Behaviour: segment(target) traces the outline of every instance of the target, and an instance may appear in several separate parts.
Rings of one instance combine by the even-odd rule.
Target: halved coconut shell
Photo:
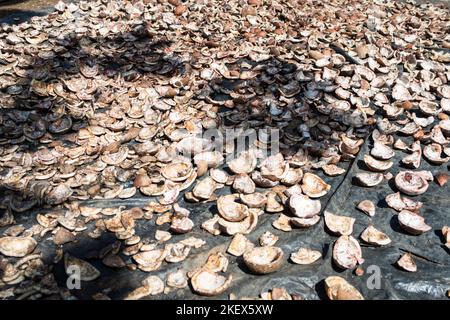
[[[371,149],[370,154],[375,158],[381,160],[388,160],[395,156],[395,152],[388,146],[384,144],[377,141],[374,142],[374,147]]]
[[[295,226],[298,227],[303,228],[307,228],[312,226],[316,224],[320,221],[320,216],[318,215],[315,216],[310,218],[298,218],[296,217],[290,218],[290,223]]]
[[[265,231],[259,238],[259,242],[261,246],[272,246],[278,241],[279,237],[268,231]]]
[[[261,164],[260,172],[262,177],[274,181],[278,181],[286,177],[289,171],[289,163],[285,161],[283,155],[280,153],[272,156],[267,157]]]
[[[249,209],[249,215],[240,221],[229,221],[220,217],[217,222],[220,230],[229,235],[234,235],[238,233],[247,234],[254,230],[257,224],[258,220],[258,214],[255,210],[259,209]]]
[[[260,274],[266,274],[274,272],[278,270],[282,266],[283,262],[284,254],[281,248],[270,246],[264,247],[256,247],[244,253],[243,257],[245,263],[250,270],[255,273]]]
[[[192,289],[197,293],[204,296],[214,296],[219,295],[226,291],[230,285],[232,280],[232,275],[229,275],[228,278],[217,273],[207,270],[200,270],[194,274],[191,279]]]
[[[291,254],[290,259],[293,262],[297,264],[304,265],[311,264],[320,259],[322,256],[321,252],[317,251],[318,250],[313,250],[306,248],[300,248],[298,251]]]
[[[254,246],[245,236],[239,233],[235,234],[227,250],[228,253],[235,256],[241,256],[247,251],[253,248]]]
[[[316,198],[320,197],[324,195],[330,190],[331,186],[323,181],[320,177],[314,174],[310,173],[305,173],[302,180],[302,187],[303,193],[312,198]]]
[[[228,180],[229,177],[227,173],[224,171],[220,169],[211,169],[210,172],[210,177],[216,181],[218,183],[225,184]]]
[[[429,184],[422,174],[417,172],[409,171],[401,171],[396,175],[395,180],[396,187],[402,192],[408,195],[418,195],[422,194],[426,192],[429,186]]]
[[[37,242],[33,238],[29,237],[16,237],[9,236],[0,238],[0,253],[6,256],[13,257],[23,257],[30,253],[36,248]]]
[[[68,276],[72,275],[75,271],[79,271],[79,279],[82,281],[91,281],[96,279],[100,276],[100,272],[94,266],[87,262],[83,260],[77,258],[67,253],[66,252],[64,259],[65,270]]]
[[[404,253],[396,263],[400,268],[406,271],[411,272],[416,272],[417,270],[417,266],[413,259],[411,254],[409,253]]]
[[[254,151],[253,150],[250,150],[246,151],[242,151],[238,158],[231,160],[228,164],[229,167],[232,172],[236,174],[245,173],[251,173],[256,167],[257,163],[257,159]]]
[[[426,224],[424,218],[418,214],[414,212],[407,210],[401,210],[398,215],[398,220],[402,229],[409,233],[413,235],[419,235],[432,229],[429,225]]]
[[[325,223],[328,229],[333,233],[339,235],[349,235],[352,233],[355,220],[354,218],[350,217],[336,215],[331,213],[327,211],[324,212],[324,217]]]
[[[386,196],[385,200],[389,207],[397,211],[400,211],[404,209],[412,211],[417,211],[421,208],[423,204],[419,201],[415,201],[405,197],[402,197],[399,192]]]
[[[434,164],[441,164],[445,163],[449,161],[450,157],[441,157],[443,150],[442,146],[441,145],[436,143],[431,143],[433,144],[426,145],[423,150],[423,154],[425,158]]]
[[[247,206],[242,204],[236,203],[237,195],[232,194],[230,195],[220,196],[217,201],[217,205],[218,211],[221,217],[228,221],[232,222],[236,222],[241,221],[249,215]]]
[[[385,171],[389,169],[393,166],[393,162],[391,161],[384,161],[378,160],[369,155],[364,155],[364,162],[369,169],[369,170],[377,172],[381,172]]]
[[[383,174],[381,173],[358,173],[355,177],[359,184],[363,186],[370,187],[376,186],[376,185],[380,184],[383,180]]]
[[[365,261],[362,257],[362,253],[361,248],[357,240],[351,236],[344,236],[339,237],[334,244],[333,251],[333,260],[336,264],[338,266],[344,269],[350,269],[354,268],[357,264],[361,264]]]
[[[420,145],[420,141],[415,141],[417,142],[414,142],[410,149],[412,152],[411,154],[405,157],[401,160],[402,163],[409,167],[415,168],[419,168],[421,161],[422,154],[422,150]]]
[[[246,174],[237,174],[234,179],[233,185],[233,189],[239,193],[248,194],[254,193],[256,188],[255,184],[251,178]]]
[[[334,177],[335,176],[341,175],[345,173],[346,171],[345,169],[341,168],[336,165],[333,164],[330,164],[322,166],[322,169],[326,175]]]
[[[262,193],[258,192],[254,192],[256,193],[246,194],[239,194],[240,200],[246,205],[251,208],[259,208],[264,207],[267,201],[267,196]]]
[[[270,191],[266,193],[266,195],[267,199],[265,211],[272,213],[280,212],[284,210],[284,206],[278,201],[278,196],[276,192]]]
[[[293,194],[289,199],[289,206],[292,213],[296,216],[300,218],[311,218],[320,213],[321,208],[321,204],[319,200],[311,200],[308,196],[297,194]]]
[[[375,214],[375,206],[373,202],[369,200],[364,200],[360,202],[359,202],[357,206],[357,210],[358,209],[366,214],[371,217],[373,217]]]
[[[325,290],[327,295],[330,300],[364,300],[364,298],[358,290],[344,279],[338,276],[330,276],[325,279]]]
[[[193,169],[191,163],[183,162],[180,162],[176,163],[172,163],[167,165],[161,169],[161,173],[163,177],[172,181],[176,182],[180,182],[186,180],[191,173]]]
[[[391,242],[390,238],[384,233],[372,226],[369,226],[363,231],[361,235],[361,239],[362,239],[366,242],[373,245],[382,246],[390,244]]]

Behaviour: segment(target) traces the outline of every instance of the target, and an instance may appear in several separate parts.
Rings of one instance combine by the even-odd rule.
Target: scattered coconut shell
[[[228,253],[235,256],[241,256],[247,251],[253,248],[254,246],[245,236],[239,233],[238,233],[236,234],[235,234],[227,250]]]
[[[317,198],[322,196],[326,194],[331,188],[331,186],[323,181],[320,177],[314,174],[310,173],[305,173],[302,180],[302,187],[303,193],[312,198]]]
[[[274,272],[278,270],[282,266],[284,259],[284,254],[281,248],[276,247],[272,246],[266,246],[264,247],[256,247],[244,253],[243,257],[245,263],[250,270],[255,273],[260,274],[266,274]]]
[[[390,244],[391,242],[390,238],[384,233],[372,226],[369,226],[362,232],[361,237],[364,241],[370,244],[378,246],[384,246]]]
[[[216,296],[221,294],[227,290],[231,283],[232,279],[232,274],[226,277],[214,272],[207,270],[200,270],[194,274],[191,278],[191,282],[193,290],[197,293],[204,296]]]
[[[259,238],[259,242],[261,246],[273,246],[278,241],[279,237],[268,231],[265,231]]]
[[[375,206],[373,202],[369,200],[364,200],[360,202],[359,202],[357,206],[357,210],[358,209],[366,214],[371,217],[373,217],[375,214]]]
[[[431,143],[433,144],[426,145],[423,150],[423,154],[425,158],[429,161],[434,164],[442,164],[448,162],[450,159],[450,157],[441,157],[443,150],[443,149],[441,145],[436,143]]]
[[[370,154],[375,158],[381,160],[388,160],[394,157],[395,156],[395,152],[388,146],[384,144],[377,141],[374,142],[374,147],[371,149]]]
[[[325,284],[325,290],[327,295],[330,300],[364,300],[364,298],[358,290],[341,277],[337,276],[331,276],[326,278],[324,282]]]
[[[345,169],[341,168],[336,165],[332,164],[328,164],[323,166],[322,165],[322,170],[323,170],[325,174],[332,177],[341,175],[345,173],[346,171]]]
[[[404,209],[411,211],[417,211],[421,208],[423,204],[419,201],[415,201],[405,197],[402,197],[399,192],[386,196],[385,200],[389,207],[397,211],[401,211]]]
[[[254,193],[256,188],[255,184],[251,178],[246,174],[237,174],[234,179],[233,185],[233,189],[239,193],[248,194]]]
[[[6,256],[13,257],[23,257],[30,253],[34,250],[37,245],[37,243],[33,238],[29,237],[18,237],[9,236],[0,238],[0,253]]]
[[[395,177],[395,184],[399,191],[411,196],[422,194],[426,192],[429,186],[429,184],[422,174],[417,172],[409,171],[400,171]]]
[[[257,163],[257,159],[254,151],[252,150],[247,150],[249,151],[244,151],[236,158],[232,160],[228,163],[228,166],[232,172],[236,174],[247,173],[247,174],[252,172],[256,167]]]
[[[379,184],[383,181],[383,174],[379,173],[358,173],[355,177],[358,182],[361,186],[369,187],[373,187]]]
[[[259,208],[264,207],[267,202],[267,196],[261,193],[257,192],[249,194],[239,194],[240,200],[246,205],[250,208]]]
[[[304,265],[311,264],[320,259],[322,256],[321,252],[314,250],[313,250],[306,248],[299,248],[299,250],[291,254],[290,259],[293,262],[297,264]]]
[[[417,266],[413,259],[412,255],[410,253],[406,253],[402,255],[396,263],[401,269],[410,272],[416,272],[417,270]]]
[[[350,217],[336,215],[331,213],[331,212],[326,211],[325,210],[324,215],[325,224],[330,231],[335,234],[340,235],[350,235],[353,231],[353,227],[355,220],[354,218]]]
[[[357,264],[361,264],[365,261],[362,257],[362,253],[361,248],[357,240],[351,236],[342,235],[342,236],[338,238],[334,244],[333,249],[333,260],[336,264],[338,266],[344,269],[350,269],[354,268]]]
[[[364,162],[369,170],[376,172],[383,172],[389,169],[393,166],[393,162],[391,161],[384,161],[378,160],[369,155],[364,155]]]
[[[248,207],[242,204],[236,203],[237,196],[235,193],[230,195],[220,196],[217,201],[217,205],[218,211],[221,217],[228,221],[233,222],[238,222],[244,219],[249,215],[248,211]]]
[[[64,257],[64,262],[66,274],[70,276],[76,270],[79,272],[79,279],[82,281],[92,281],[100,277],[100,272],[94,266],[87,262],[83,260],[77,258],[67,253],[66,253]],[[78,269],[72,269],[75,267]]]
[[[398,220],[402,229],[409,233],[413,235],[419,235],[432,229],[429,225],[426,224],[424,218],[417,213],[407,210],[401,210],[398,215]]]
[[[320,213],[321,208],[321,204],[319,200],[312,200],[307,196],[303,195],[295,194],[289,198],[289,206],[292,213],[296,216],[300,218],[311,218]]]

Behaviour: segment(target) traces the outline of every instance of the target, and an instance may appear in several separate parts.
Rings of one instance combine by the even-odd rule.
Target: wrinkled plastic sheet
[[[150,273],[105,267],[99,259],[86,259],[101,271],[101,277],[95,281],[83,282],[81,290],[73,290],[72,294],[79,299],[90,299],[94,293],[105,290],[112,299],[120,299],[140,285],[141,280],[153,273],[164,280],[169,273],[181,268],[186,271],[192,270],[204,264],[209,254],[220,251],[228,257],[230,263],[226,275],[231,274],[233,278],[231,287],[215,299],[228,299],[230,293],[236,294],[238,298],[259,296],[261,292],[270,290],[274,287],[285,287],[290,294],[295,293],[306,299],[326,299],[323,281],[327,276],[336,275],[343,277],[360,290],[366,299],[446,299],[446,291],[450,289],[450,255],[443,243],[441,228],[450,222],[450,194],[449,185],[440,188],[435,182],[431,182],[428,192],[414,198],[425,203],[420,212],[433,230],[418,236],[407,235],[399,226],[396,212],[386,206],[385,196],[396,191],[392,183],[384,182],[372,188],[364,188],[355,184],[354,177],[358,172],[365,171],[362,157],[370,150],[366,141],[355,161],[347,162],[348,172],[344,175],[332,178],[324,177],[332,186],[330,192],[320,199],[322,206],[322,215],[324,210],[356,218],[353,235],[358,238],[362,231],[371,224],[388,235],[393,242],[385,247],[366,246],[360,241],[365,262],[361,265],[366,271],[363,276],[356,276],[352,270],[341,270],[332,262],[332,246],[337,237],[329,234],[325,227],[323,217],[318,224],[307,229],[295,228],[288,233],[273,228],[272,223],[280,215],[267,213],[260,216],[256,229],[247,236],[254,244],[265,231],[270,231],[279,237],[277,244],[285,252],[285,262],[282,268],[274,273],[266,275],[254,275],[246,267],[242,258],[224,253],[233,237],[223,235],[213,236],[200,228],[200,224],[218,212],[214,202],[196,204],[179,201],[180,205],[189,209],[196,227],[189,234],[175,235],[167,242],[177,242],[192,236],[205,240],[207,244],[197,249],[192,249],[186,260],[180,263],[164,263],[159,270]],[[94,228],[91,222],[87,230],[77,235],[77,242],[65,244],[63,250],[81,258],[88,256],[117,240],[112,233],[105,233],[98,239],[91,239],[86,234]],[[80,205],[100,207],[142,207],[155,199],[140,195],[131,199],[97,200],[83,201]],[[297,265],[289,261],[288,256],[302,246],[320,251],[324,254],[322,259],[310,265]],[[168,225],[156,226],[153,220],[137,220],[136,234],[144,238],[154,239],[155,230],[168,230]],[[194,293],[189,287],[184,289],[177,289],[167,294],[146,298],[151,299],[206,299]],[[404,252],[411,252],[419,270],[414,274],[401,270],[394,264]],[[46,262],[51,264],[55,254],[55,247],[49,235],[37,242]],[[372,200],[376,205],[376,215],[371,218],[355,208],[356,204],[363,199]],[[35,222],[35,215],[46,211],[42,209],[16,216],[17,222],[29,226]],[[60,286],[64,287],[67,279],[62,260],[54,268],[54,273]],[[448,165],[434,166],[422,160],[421,169],[434,172],[448,172]],[[395,166],[390,170],[394,175],[401,169],[398,165],[403,153],[396,151]],[[380,276],[379,287],[374,289],[374,276],[379,271]],[[223,194],[230,193],[229,187],[225,187],[216,193]],[[129,262],[133,262],[131,257],[123,256]]]

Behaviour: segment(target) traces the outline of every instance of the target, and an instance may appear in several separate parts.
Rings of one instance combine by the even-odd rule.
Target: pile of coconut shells
[[[449,7],[405,1],[270,1],[168,0],[126,1],[98,0],[56,4],[53,13],[16,25],[0,24],[0,299],[189,299],[212,296],[223,299],[310,299],[433,298],[445,298],[450,286],[442,283],[450,264],[449,197],[450,124]],[[381,271],[381,287],[374,291],[367,281],[374,271]],[[414,281],[427,281],[426,288],[413,287],[411,272],[418,274]],[[241,145],[248,132],[257,132],[255,137]],[[73,281],[74,272],[78,272],[79,288]]]

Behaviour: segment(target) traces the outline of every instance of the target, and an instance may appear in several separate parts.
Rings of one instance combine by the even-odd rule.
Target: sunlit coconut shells
[[[181,269],[178,270],[167,275],[167,285],[168,287],[182,289],[188,286],[188,279],[185,272]]]
[[[237,195],[230,195],[220,196],[217,201],[217,208],[219,213],[221,217],[228,221],[235,222],[241,221],[249,215],[248,207],[242,204],[236,203]]]
[[[344,278],[337,276],[331,276],[326,278],[324,282],[325,284],[325,290],[327,295],[330,300],[364,300],[364,298],[358,290],[353,286],[347,282]]]
[[[289,206],[292,212],[296,217],[303,218],[311,218],[319,214],[321,209],[321,204],[319,200],[313,200],[308,197],[304,195],[294,194],[289,199]]]
[[[13,257],[23,257],[30,253],[36,248],[37,242],[33,238],[29,237],[18,237],[9,236],[0,238],[0,253],[6,256]]]
[[[344,269],[350,269],[354,268],[357,264],[361,264],[365,261],[362,257],[362,253],[361,248],[357,240],[351,236],[347,236],[343,235],[336,240],[333,247],[333,260],[336,264],[338,266]]]
[[[228,253],[235,256],[241,256],[247,251],[253,248],[254,246],[245,236],[239,233],[235,235],[234,236],[227,250]]]
[[[279,237],[268,231],[265,231],[259,238],[259,242],[261,246],[273,246],[278,241]]]
[[[422,194],[426,192],[429,186],[428,181],[424,177],[424,176],[417,172],[409,171],[400,171],[395,177],[395,184],[399,191],[406,194],[411,196],[418,195]],[[433,178],[431,176],[431,181]]]
[[[301,185],[303,193],[312,198],[317,198],[322,196],[326,194],[331,188],[331,186],[324,181],[318,176],[314,174],[310,173],[305,173],[302,180],[302,185]]]
[[[370,154],[375,158],[381,160],[388,160],[395,156],[395,152],[388,146],[379,142],[375,141],[374,143],[374,147],[371,149]]]
[[[443,151],[443,149],[441,145],[436,143],[431,143],[433,144],[426,145],[423,150],[423,154],[425,158],[429,161],[434,164],[442,164],[448,162],[450,159],[450,157],[443,157],[441,156]]]
[[[373,202],[369,200],[364,200],[360,202],[359,202],[357,206],[356,205],[357,209],[358,209],[366,214],[371,217],[373,217],[375,214],[375,210],[376,210],[375,206]]]
[[[355,178],[360,185],[362,186],[369,187],[373,187],[379,184],[383,181],[383,177],[384,178],[382,173],[367,173],[364,172],[356,174]]]
[[[290,257],[290,260],[296,264],[305,265],[311,264],[315,262],[321,258],[322,256],[321,252],[317,251],[318,250],[313,250],[306,248],[301,248],[297,251],[292,253]]]
[[[232,172],[236,174],[247,173],[247,174],[252,172],[256,167],[257,163],[257,159],[254,151],[253,150],[249,150],[249,151],[240,152],[242,153],[238,157],[228,162],[228,166]]]
[[[415,201],[405,197],[402,197],[399,192],[391,194],[390,194],[385,197],[385,200],[388,206],[393,209],[397,211],[400,211],[404,209],[411,211],[415,211],[419,210],[422,206],[422,202],[418,201]]]
[[[256,247],[244,253],[243,258],[246,265],[253,273],[262,274],[266,274],[274,272],[281,268],[284,261],[284,256],[283,252],[280,248],[271,246],[266,246],[264,247]]]
[[[384,233],[372,226],[369,226],[363,231],[361,235],[361,239],[363,240],[367,243],[378,246],[384,246],[390,244],[391,242],[390,238]]]
[[[339,235],[350,235],[353,231],[353,227],[354,223],[356,220],[354,218],[332,214],[331,212],[325,211],[324,214],[324,220],[327,227],[332,233]]]
[[[220,169],[211,169],[210,172],[210,177],[215,181],[218,183],[225,184],[228,180],[229,178],[228,174],[224,171]]]
[[[405,253],[396,262],[397,266],[403,270],[410,272],[416,272],[417,270],[417,266],[413,259],[411,254],[409,253]]]
[[[419,235],[432,229],[430,226],[425,223],[425,219],[417,213],[407,210],[403,210],[398,213],[398,220],[400,225],[402,229],[409,233],[413,235]]]
[[[383,172],[389,169],[393,166],[393,162],[391,161],[384,161],[378,160],[369,155],[364,155],[364,162],[369,170],[376,172]]]
[[[341,140],[342,138],[342,140],[339,146],[340,150],[344,153],[350,154],[351,155],[355,155],[359,152],[360,146],[364,143],[364,139],[352,139],[346,136],[347,135],[342,135]]]
[[[66,273],[70,276],[76,271],[79,276],[80,281],[92,281],[100,277],[100,273],[94,266],[87,262],[83,260],[77,258],[67,253],[66,253],[64,257],[64,264]]]
[[[138,253],[133,256],[134,261],[138,264],[138,268],[143,271],[148,272],[154,271],[159,269],[168,251],[161,249],[155,249]]]
[[[197,293],[204,296],[216,296],[221,294],[227,290],[231,283],[232,279],[232,274],[227,277],[214,272],[207,270],[200,270],[193,275],[191,279],[192,289]]]

